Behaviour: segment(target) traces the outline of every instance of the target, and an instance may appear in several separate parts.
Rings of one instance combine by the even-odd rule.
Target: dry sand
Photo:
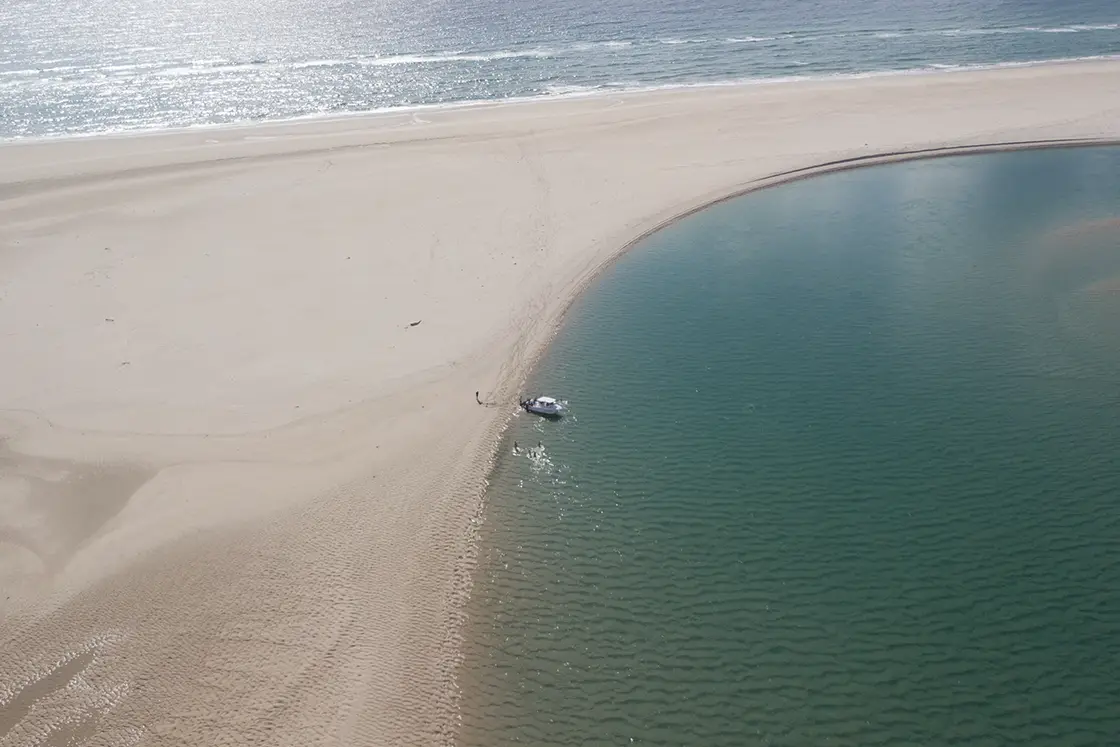
[[[477,406],[473,394],[508,404],[575,292],[629,242],[659,223],[778,173],[873,154],[992,143],[1120,136],[1120,62],[1098,61],[976,72],[747,86],[370,116],[326,121],[7,145],[0,154],[0,745],[63,744],[72,736],[92,745],[418,745],[454,740],[458,605],[467,586],[472,528],[496,436],[513,408]]]

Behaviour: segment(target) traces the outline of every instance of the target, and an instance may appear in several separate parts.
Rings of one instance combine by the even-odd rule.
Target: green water
[[[491,482],[468,630],[461,742],[472,747],[503,745],[1115,745],[1120,732],[1120,148],[1090,148],[982,155],[868,168],[789,184],[716,206],[654,235],[612,267],[578,304],[532,382],[534,390],[570,399],[572,416],[558,424],[520,415]]]

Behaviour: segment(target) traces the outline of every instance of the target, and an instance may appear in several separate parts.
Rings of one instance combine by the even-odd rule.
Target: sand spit
[[[1120,135],[1120,61],[1096,61],[982,71],[675,91],[174,133],[13,144],[0,147],[0,698],[0,746],[43,744],[437,745],[454,739],[458,608],[469,579],[470,537],[496,436],[514,408],[478,406],[474,397],[514,404],[522,378],[572,298],[595,272],[640,234],[713,200],[825,163],[843,166],[872,155],[1012,142],[1109,139]]]

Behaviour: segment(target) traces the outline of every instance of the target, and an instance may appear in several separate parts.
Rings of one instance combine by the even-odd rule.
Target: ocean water
[[[612,266],[578,302],[529,385],[569,400],[572,415],[559,423],[520,414],[511,426],[488,493],[462,673],[464,747],[514,745],[846,746],[1017,745],[1106,747],[1120,735],[1120,148],[1085,148],[965,156],[846,171],[776,187],[709,208],[650,237]]]
[[[654,3],[629,0],[256,0],[8,0],[0,5],[0,137],[21,137],[266,120],[450,103],[766,79],[925,70],[1120,54],[1120,5],[1114,0],[674,0]]]

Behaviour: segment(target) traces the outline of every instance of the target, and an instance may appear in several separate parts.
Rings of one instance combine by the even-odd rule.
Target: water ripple
[[[468,3],[425,3],[422,12],[384,3],[340,2],[325,12],[320,4],[302,0],[226,5],[216,14],[212,4],[158,0],[115,4],[41,0],[0,4],[0,138],[208,124],[492,100],[738,82],[789,77],[879,74],[1115,55],[1120,37],[1113,0],[1054,3],[1028,12],[1011,3],[1006,9],[970,0],[883,3],[870,0],[816,4],[808,17],[799,3],[751,3],[742,8],[717,0],[655,8],[637,0],[529,2],[512,6],[492,0]]]
[[[879,168],[804,181],[713,208],[660,233],[618,263],[578,305],[532,386],[568,398],[576,418],[553,424],[520,417],[510,437],[542,445],[534,458],[504,458],[493,477],[471,615],[464,685],[463,744],[872,745],[983,743],[1104,745],[1120,731],[1115,651],[1120,650],[1120,503],[1120,473],[1113,458],[1120,443],[1120,306],[1080,299],[1106,295],[1120,264],[1114,209],[1120,198],[1120,149],[1093,149],[992,155]]]

